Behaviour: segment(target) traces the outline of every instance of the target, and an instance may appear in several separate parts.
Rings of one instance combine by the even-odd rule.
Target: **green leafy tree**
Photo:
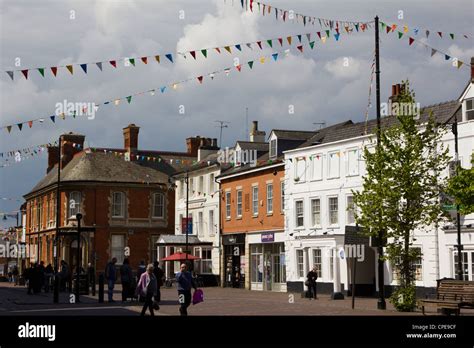
[[[365,147],[364,152],[364,159],[366,163],[366,174],[363,179],[363,189],[358,192],[353,190],[354,202],[357,208],[355,214],[357,223],[371,236],[376,238],[381,235],[387,241],[385,259],[391,262],[399,273],[402,296],[395,294],[396,302],[400,297],[411,298],[411,305],[399,307],[403,310],[413,309],[415,305],[414,286],[415,270],[413,265],[421,256],[417,248],[412,248],[414,229],[423,230],[439,222],[444,218],[439,199],[444,183],[438,174],[447,168],[449,151],[442,146],[441,138],[445,130],[438,127],[431,113],[427,122],[421,126],[417,121],[418,115],[413,113],[414,108],[399,108],[399,113],[395,116],[397,120],[392,127],[382,127],[379,146],[375,146],[375,151]],[[416,105],[415,94],[410,88],[408,81],[404,81],[404,88],[396,101],[399,106]]]
[[[471,158],[471,169],[465,169],[461,167],[458,167],[458,171],[456,175],[449,179],[447,189],[447,193],[454,198],[454,204],[459,205],[459,210],[460,214],[465,215],[472,213],[474,213],[474,153]]]

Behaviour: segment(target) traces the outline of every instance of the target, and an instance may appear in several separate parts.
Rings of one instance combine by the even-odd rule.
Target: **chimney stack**
[[[74,155],[83,151],[85,136],[80,134],[75,134],[71,132],[62,136],[62,143],[60,144],[61,148],[61,170],[73,159]]]
[[[188,154],[193,157],[197,157],[199,148],[201,143],[201,139],[200,136],[195,136],[197,137],[191,137],[186,139],[187,151]]]
[[[405,93],[405,88],[406,88],[405,84],[394,84],[396,85],[392,85],[392,94],[389,98],[389,102],[390,101],[393,103],[397,102],[400,94]]]
[[[250,132],[250,141],[253,142],[265,142],[265,138],[266,134],[265,131],[259,131],[258,128],[258,121],[253,121],[252,124],[252,128]]]
[[[127,152],[132,153],[137,151],[138,147],[138,140],[139,128],[141,127],[138,127],[134,124],[129,124],[127,127],[123,128],[124,144],[124,148]]]
[[[58,146],[50,146],[52,147],[48,147],[48,162],[47,173],[49,173],[54,167],[58,162],[59,148]]]

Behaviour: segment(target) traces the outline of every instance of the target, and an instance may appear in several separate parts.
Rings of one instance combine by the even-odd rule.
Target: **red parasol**
[[[170,255],[160,260],[163,261],[185,261],[186,259],[186,253],[179,252]],[[194,256],[190,254],[188,254],[187,257],[188,260],[197,260],[201,258]]]

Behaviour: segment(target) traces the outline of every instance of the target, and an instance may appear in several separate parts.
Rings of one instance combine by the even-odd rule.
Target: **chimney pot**
[[[62,135],[61,140],[60,149],[61,147],[61,169],[63,169],[73,158],[75,154],[80,153],[83,149],[84,141],[86,136],[79,134],[75,134],[71,132],[70,133]],[[56,152],[56,156],[58,155]]]
[[[138,127],[134,124],[129,124],[127,127],[123,128],[124,143],[124,147],[126,151],[132,153],[132,152],[136,152],[138,148],[138,136],[140,127]]]

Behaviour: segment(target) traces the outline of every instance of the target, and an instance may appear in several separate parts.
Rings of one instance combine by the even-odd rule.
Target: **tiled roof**
[[[243,150],[247,150],[249,149],[256,150],[260,152],[264,152],[269,150],[268,145],[269,147],[269,143],[267,142],[260,142],[242,141],[237,141],[237,144],[241,146],[239,147]]]
[[[280,139],[283,140],[306,140],[316,133],[316,131],[311,131],[289,130],[283,130],[275,129],[271,131]]]
[[[126,161],[121,157],[116,156],[99,152],[94,152],[82,151],[74,156],[74,157],[65,167],[61,172],[61,182],[89,181],[94,182],[123,183],[143,183],[166,184],[168,181],[168,177],[165,173],[140,165],[135,162]],[[57,182],[57,166],[56,169],[51,170],[44,178],[39,181],[27,195],[31,194]]]

